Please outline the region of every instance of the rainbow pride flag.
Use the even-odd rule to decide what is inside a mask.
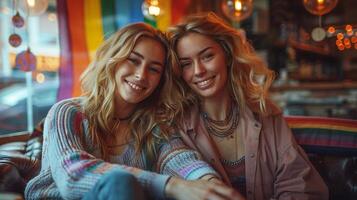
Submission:
[[[318,152],[327,154],[330,153],[335,155],[350,154],[357,155],[357,121],[355,120],[320,117],[306,116],[286,116],[285,118],[294,135],[296,140],[298,144],[302,146],[306,152],[310,153],[314,153]]]
[[[141,8],[143,0],[57,0],[57,6],[60,40],[60,68],[59,70],[60,84],[58,95],[58,100],[79,96],[81,93],[79,78],[81,74],[94,57],[95,51],[102,42],[121,27],[127,24],[137,22],[146,22],[161,30],[165,31],[169,26],[178,23],[186,13],[187,8],[191,0],[161,0],[163,14],[153,20],[144,18]]]

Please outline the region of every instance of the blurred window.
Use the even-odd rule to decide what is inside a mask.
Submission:
[[[58,23],[56,13],[56,0],[49,0],[47,11],[37,16],[27,16],[27,12],[23,4],[26,0],[17,1],[9,0],[1,0],[0,3],[0,103],[0,135],[22,131],[32,130],[35,125],[45,117],[50,107],[56,102],[59,83],[58,79],[59,57],[59,44]],[[36,57],[37,63],[36,69],[31,72],[25,72],[20,70],[15,67],[15,63],[16,55],[23,51],[27,50],[28,46]],[[13,27],[12,18],[16,13],[17,10],[26,23],[23,27],[19,28]],[[14,33],[18,34],[22,39],[21,45],[15,48],[9,44],[9,36]]]

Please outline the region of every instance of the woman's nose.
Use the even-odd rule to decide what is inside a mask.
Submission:
[[[194,64],[194,74],[195,76],[199,76],[203,75],[206,71],[206,69],[204,65],[199,61],[196,61]]]
[[[135,77],[136,79],[141,80],[146,78],[146,71],[147,71],[145,66],[144,65],[140,65],[140,66],[136,68]]]

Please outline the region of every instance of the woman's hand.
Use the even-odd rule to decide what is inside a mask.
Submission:
[[[220,180],[216,179],[213,181],[201,180],[189,181],[183,180],[172,176],[167,184],[165,190],[167,197],[173,198],[179,200],[188,200],[186,199],[195,200],[244,200],[245,198],[238,192],[222,183]]]

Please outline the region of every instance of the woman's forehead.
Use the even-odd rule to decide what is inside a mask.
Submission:
[[[219,44],[209,36],[203,34],[197,33],[189,33],[184,36],[178,40],[176,47],[178,54],[183,55],[190,55],[199,53],[202,50],[208,48],[212,48],[214,49],[219,47]]]

